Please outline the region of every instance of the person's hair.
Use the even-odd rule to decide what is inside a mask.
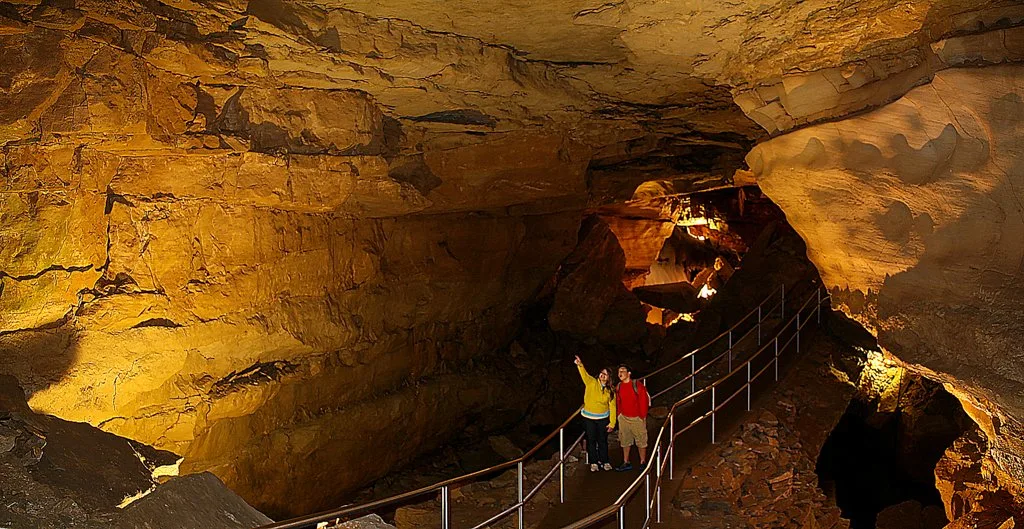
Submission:
[[[609,366],[601,369],[601,371],[608,371],[608,383],[604,386],[608,389],[612,396],[614,396],[616,390],[617,384],[617,377],[613,379],[613,374],[617,370]]]

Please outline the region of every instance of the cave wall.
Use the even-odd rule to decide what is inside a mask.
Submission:
[[[1017,488],[1024,477],[1021,419],[1024,415],[1024,362],[1019,341],[1024,325],[1020,318],[1024,289],[1020,280],[1024,270],[1024,210],[1019,195],[1024,179],[1024,66],[1004,63],[1006,47],[988,47],[984,66],[941,70],[926,85],[913,89],[895,102],[865,114],[792,132],[761,144],[747,158],[763,190],[786,211],[788,219],[808,243],[808,254],[833,294],[834,303],[875,333],[881,346],[916,369],[946,383],[988,435],[991,455],[1006,487]]]
[[[277,27],[237,13],[186,13],[161,4],[79,2],[73,6],[0,3],[0,340],[0,372],[16,375],[35,410],[83,422],[184,455],[183,471],[212,470],[250,502],[276,517],[337,505],[347,493],[459,433],[471,421],[490,429],[515,419],[529,395],[476,360],[507,345],[516,331],[518,310],[574,247],[583,205],[589,148],[559,132],[508,128],[493,134],[466,134],[464,128],[492,132],[496,126],[479,112],[398,121],[391,106],[349,82],[324,80],[343,69]],[[232,23],[252,24],[264,44],[249,42]],[[335,23],[336,28],[367,24],[360,19]]]

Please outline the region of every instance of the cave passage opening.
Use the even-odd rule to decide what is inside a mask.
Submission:
[[[910,373],[899,367],[883,367],[868,380],[876,387],[866,395],[862,391],[852,400],[821,450],[816,467],[820,487],[834,499],[853,529],[888,529],[898,527],[943,528],[948,522],[940,495],[936,487],[935,468],[946,450],[973,425],[959,401],[936,382]],[[881,363],[869,357],[868,366]]]
[[[731,189],[713,190],[679,197],[676,212],[672,219],[674,226],[662,244],[655,260],[639,275],[628,270],[624,281],[643,304],[649,324],[669,327],[680,322],[694,322],[698,314],[723,287],[741,265],[743,258],[766,227],[771,224],[785,221],[781,212],[756,186]]]

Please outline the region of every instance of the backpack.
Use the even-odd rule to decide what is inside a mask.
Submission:
[[[639,396],[638,385],[638,380],[634,379],[632,382],[632,388],[635,395]],[[647,393],[648,406],[650,406],[653,402],[649,392],[647,390],[645,385],[645,393]]]

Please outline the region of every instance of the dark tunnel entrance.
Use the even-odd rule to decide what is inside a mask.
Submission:
[[[948,523],[935,480],[934,471],[945,450],[973,424],[957,399],[937,383],[901,370],[895,386],[870,399],[860,394],[853,400],[823,446],[816,467],[820,485],[837,503],[852,529],[919,527],[923,529],[940,529]]]

